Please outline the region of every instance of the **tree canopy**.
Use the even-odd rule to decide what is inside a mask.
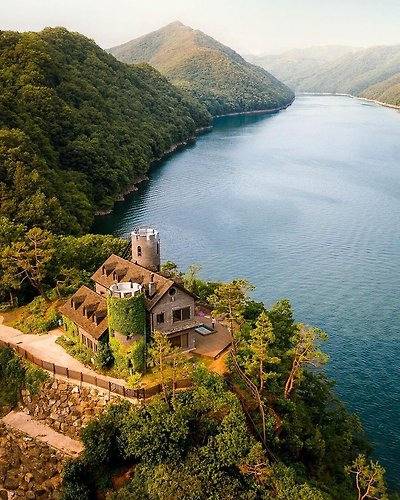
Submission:
[[[0,214],[29,227],[37,226],[58,233],[79,233],[90,228],[95,210],[108,210],[119,195],[147,172],[149,166],[173,145],[186,140],[195,134],[196,129],[209,124],[210,117],[202,106],[173,86],[155,70],[147,65],[128,66],[117,61],[90,40],[79,34],[70,32],[63,28],[47,28],[38,33],[0,32]]]

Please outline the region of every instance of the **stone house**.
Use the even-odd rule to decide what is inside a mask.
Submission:
[[[87,346],[96,352],[99,341],[110,333],[124,343],[134,342],[142,335],[149,337],[154,330],[166,332],[172,345],[188,350],[195,349],[201,344],[205,353],[208,341],[205,337],[215,332],[210,322],[207,326],[204,317],[196,316],[196,307],[195,296],[178,283],[160,274],[160,243],[158,231],[150,228],[139,228],[131,234],[131,261],[112,254],[92,276],[95,291],[83,286],[60,308],[65,328],[73,329]],[[130,316],[139,312],[130,308],[128,300],[140,296],[145,310],[146,327],[144,332],[111,328],[110,303],[111,298],[114,302],[124,301],[127,306],[120,314]],[[218,352],[226,348],[230,342],[226,334],[219,333],[217,347]],[[125,324],[131,324],[128,320]]]

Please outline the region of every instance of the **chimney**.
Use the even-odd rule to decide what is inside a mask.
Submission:
[[[153,272],[150,276],[150,281],[148,284],[148,293],[149,297],[152,297],[156,292],[156,285],[154,282],[154,275]]]

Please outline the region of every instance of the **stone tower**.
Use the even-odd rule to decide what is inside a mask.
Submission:
[[[156,272],[160,271],[160,243],[159,232],[155,229],[147,227],[142,227],[134,230],[131,235],[132,247],[132,261],[146,268]]]

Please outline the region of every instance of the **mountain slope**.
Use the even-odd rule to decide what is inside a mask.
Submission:
[[[360,96],[365,98],[374,100],[391,105],[396,106],[400,106],[400,72],[392,77],[367,88],[366,90],[362,92]]]
[[[108,50],[119,60],[126,63],[147,62],[164,74],[170,81],[204,103],[210,112],[214,115],[236,112],[278,108],[290,104],[294,94],[283,84],[264,70],[245,61],[239,54],[198,30],[186,26],[176,21],[154,32]]]
[[[284,82],[290,87],[296,90],[304,79],[305,79],[321,70],[325,65],[357,50],[355,48],[343,46],[317,46],[303,49],[292,49],[279,54],[269,54],[258,56],[248,55],[244,57],[252,63],[260,66],[264,68],[279,79]]]
[[[125,66],[84,36],[59,28],[32,33],[0,32],[0,214],[30,226],[38,225],[57,232],[79,232],[89,228],[96,210],[110,208],[118,195],[147,171],[151,162],[174,144],[192,137],[197,128],[209,124],[210,117],[205,108],[174,87],[154,69],[147,65]]]
[[[302,51],[290,51],[277,56],[272,56],[250,60],[257,61],[289,85],[299,92],[346,93],[378,100],[390,104],[399,103],[400,95],[398,82],[400,73],[400,45],[396,46],[380,46],[363,49],[355,49],[347,48],[347,53],[340,54],[340,50],[331,50],[327,47],[326,53],[318,54],[319,48],[313,48]],[[346,52],[346,48],[342,49]]]

